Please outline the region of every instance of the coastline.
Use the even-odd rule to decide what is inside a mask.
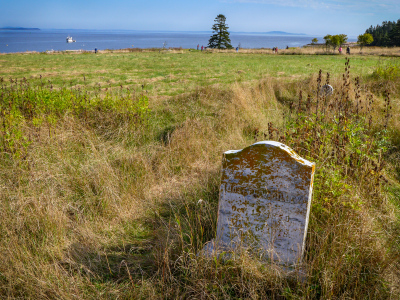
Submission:
[[[197,49],[197,45],[207,47],[211,32],[175,32],[125,31],[95,30],[97,31],[81,30],[43,30],[34,31],[26,30],[4,30],[0,31],[0,53],[17,53],[29,51],[43,52],[50,51],[84,50],[88,51],[96,48],[100,50],[113,50],[131,48],[149,49],[154,48],[162,48],[165,42],[167,48]],[[297,47],[301,47],[311,42],[313,37],[305,35],[288,35],[265,33],[252,33],[230,32],[231,43],[234,48],[261,49],[270,49],[276,47],[282,49],[288,46],[291,48]],[[77,43],[65,43],[66,36],[71,36]]]

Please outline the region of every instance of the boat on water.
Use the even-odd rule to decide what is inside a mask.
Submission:
[[[72,40],[74,39],[70,36],[69,35],[66,39],[66,42],[69,43],[76,42],[76,40]]]

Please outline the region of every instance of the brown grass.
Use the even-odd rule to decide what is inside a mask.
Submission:
[[[192,93],[165,99],[155,97],[149,122],[133,129],[126,120],[113,125],[111,116],[101,128],[87,126],[78,118],[68,113],[50,130],[44,125],[39,131],[27,123],[23,130],[32,140],[26,160],[16,160],[3,153],[0,168],[0,261],[0,294],[3,299],[107,299],[111,298],[192,299],[395,299],[400,296],[399,237],[400,232],[398,199],[388,192],[389,188],[399,188],[398,148],[393,148],[387,158],[383,173],[392,184],[373,186],[377,177],[369,177],[367,164],[358,171],[363,177],[348,175],[339,177],[337,185],[331,184],[337,179],[334,171],[347,172],[344,166],[328,165],[329,160],[319,160],[316,188],[323,186],[327,189],[316,190],[307,238],[306,279],[288,277],[279,265],[260,261],[245,251],[237,260],[216,260],[196,255],[203,245],[215,235],[221,153],[229,149],[241,149],[261,137],[256,134],[268,133],[270,123],[283,133],[290,103],[297,101],[300,92],[315,94],[316,75],[308,80],[286,83],[269,77],[256,83],[237,83],[225,89],[212,87],[200,88]],[[384,98],[377,92],[373,111],[374,125],[378,130],[384,122],[382,115]],[[390,123],[393,141],[400,140],[398,119],[392,117]],[[336,74],[330,80],[338,95],[341,91],[342,77]],[[399,115],[399,94],[393,94],[393,116]],[[329,195],[328,187],[335,191],[347,190],[340,197],[323,200]],[[314,161],[320,158],[311,154],[301,153]],[[353,102],[356,94],[353,89],[349,94]],[[372,83],[365,83],[364,88],[369,88]],[[202,198],[205,204],[197,204]]]

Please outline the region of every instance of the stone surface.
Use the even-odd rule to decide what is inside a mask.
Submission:
[[[301,158],[290,148],[280,143],[271,141],[266,141],[253,144],[245,149],[234,151],[228,151],[224,153],[221,179],[217,231],[217,237],[212,243],[206,247],[206,251],[233,250],[240,246],[255,251],[266,259],[271,259],[282,264],[293,265],[300,262],[304,251],[310,208],[315,164]]]
[[[328,96],[332,95],[334,90],[332,86],[328,84],[326,84],[322,86],[320,91],[320,95],[324,96]]]

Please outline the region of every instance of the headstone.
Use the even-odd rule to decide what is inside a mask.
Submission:
[[[328,96],[332,95],[334,90],[332,86],[328,84],[326,84],[321,87],[320,94],[323,96]]]
[[[216,239],[204,249],[207,251],[234,250],[238,247],[243,247],[254,250],[265,258],[286,265],[294,265],[300,263],[304,251],[311,201],[315,164],[299,157],[294,151],[285,145],[278,142],[265,141],[256,143],[244,149],[228,151],[224,153],[221,179]]]

